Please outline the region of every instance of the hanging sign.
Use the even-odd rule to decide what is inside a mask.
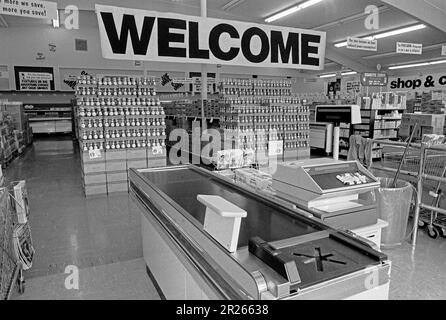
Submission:
[[[417,90],[422,91],[440,89],[446,89],[446,73],[440,73],[438,74],[430,74],[423,76],[416,76],[400,77],[391,79],[390,84],[390,90]]]
[[[99,27],[102,52],[102,56],[107,59],[136,60],[230,65],[235,66],[257,66],[277,68],[288,68],[310,70],[323,70],[324,66],[326,42],[326,33],[318,31],[280,27],[226,20],[157,12],[100,5],[96,5],[96,10]]]
[[[387,86],[388,82],[388,77],[387,73],[381,72],[369,72],[367,73],[361,73],[361,78],[360,76],[361,84],[364,86]]]
[[[421,55],[423,50],[423,45],[421,44],[409,43],[397,42],[396,47],[396,51],[397,53],[406,54]]]
[[[46,19],[57,20],[57,3],[53,2],[37,0],[0,0],[0,14],[9,15],[19,16],[33,18]]]
[[[358,38],[352,37],[348,37],[347,40],[347,48],[350,49],[358,50],[371,51],[377,51],[378,47],[378,43],[377,40],[369,40]]]

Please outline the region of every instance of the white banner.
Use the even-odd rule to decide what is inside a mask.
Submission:
[[[256,66],[278,68],[287,68],[313,70],[322,70],[324,66],[326,42],[326,32],[262,25],[258,24],[157,12],[100,5],[96,5],[96,11],[98,20],[103,58],[111,59],[134,60],[232,65],[233,66]]]
[[[396,52],[399,53],[404,54],[408,54],[421,55],[422,53],[423,45],[421,44],[409,43],[397,42],[396,47]]]
[[[19,16],[32,18],[47,19],[57,19],[57,3],[53,2],[37,0],[0,0],[0,14]]]
[[[358,50],[371,51],[377,51],[378,47],[378,43],[377,40],[369,40],[358,38],[352,37],[348,37],[347,40],[347,48],[350,49]]]

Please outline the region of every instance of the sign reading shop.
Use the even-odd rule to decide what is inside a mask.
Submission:
[[[103,57],[109,59],[136,60],[217,64],[240,66],[257,66],[283,68],[290,68],[312,70],[322,70],[324,65],[326,40],[326,33],[317,31],[279,27],[233,21],[157,12],[100,5],[96,5],[96,10],[99,26],[102,51]]]

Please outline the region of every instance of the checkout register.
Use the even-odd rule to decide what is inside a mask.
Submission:
[[[375,224],[378,220],[378,212],[377,205],[374,199],[374,190],[380,186],[378,180],[357,161],[338,161],[331,159],[312,159],[314,160],[286,162],[277,166],[277,170],[273,176],[272,188],[276,191],[276,196],[308,210],[315,216],[335,228],[353,229]]]

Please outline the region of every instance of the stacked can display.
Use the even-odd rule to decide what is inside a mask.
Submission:
[[[230,79],[224,79],[220,85],[221,99],[221,126],[229,136],[233,138],[235,147],[244,149],[253,148],[258,156],[265,154],[276,157],[280,160],[294,160],[310,157],[309,130],[309,118],[310,112],[309,107],[303,106],[300,100],[292,96],[291,87],[291,81],[287,80]],[[283,142],[282,149],[278,146]]]
[[[89,195],[128,191],[128,169],[133,168],[137,169],[142,168],[162,166],[166,165],[165,132],[166,127],[164,111],[160,104],[155,87],[157,79],[126,76],[109,76],[98,78],[83,76],[78,79],[76,94],[80,145],[83,151],[82,161],[83,165],[85,193]]]

